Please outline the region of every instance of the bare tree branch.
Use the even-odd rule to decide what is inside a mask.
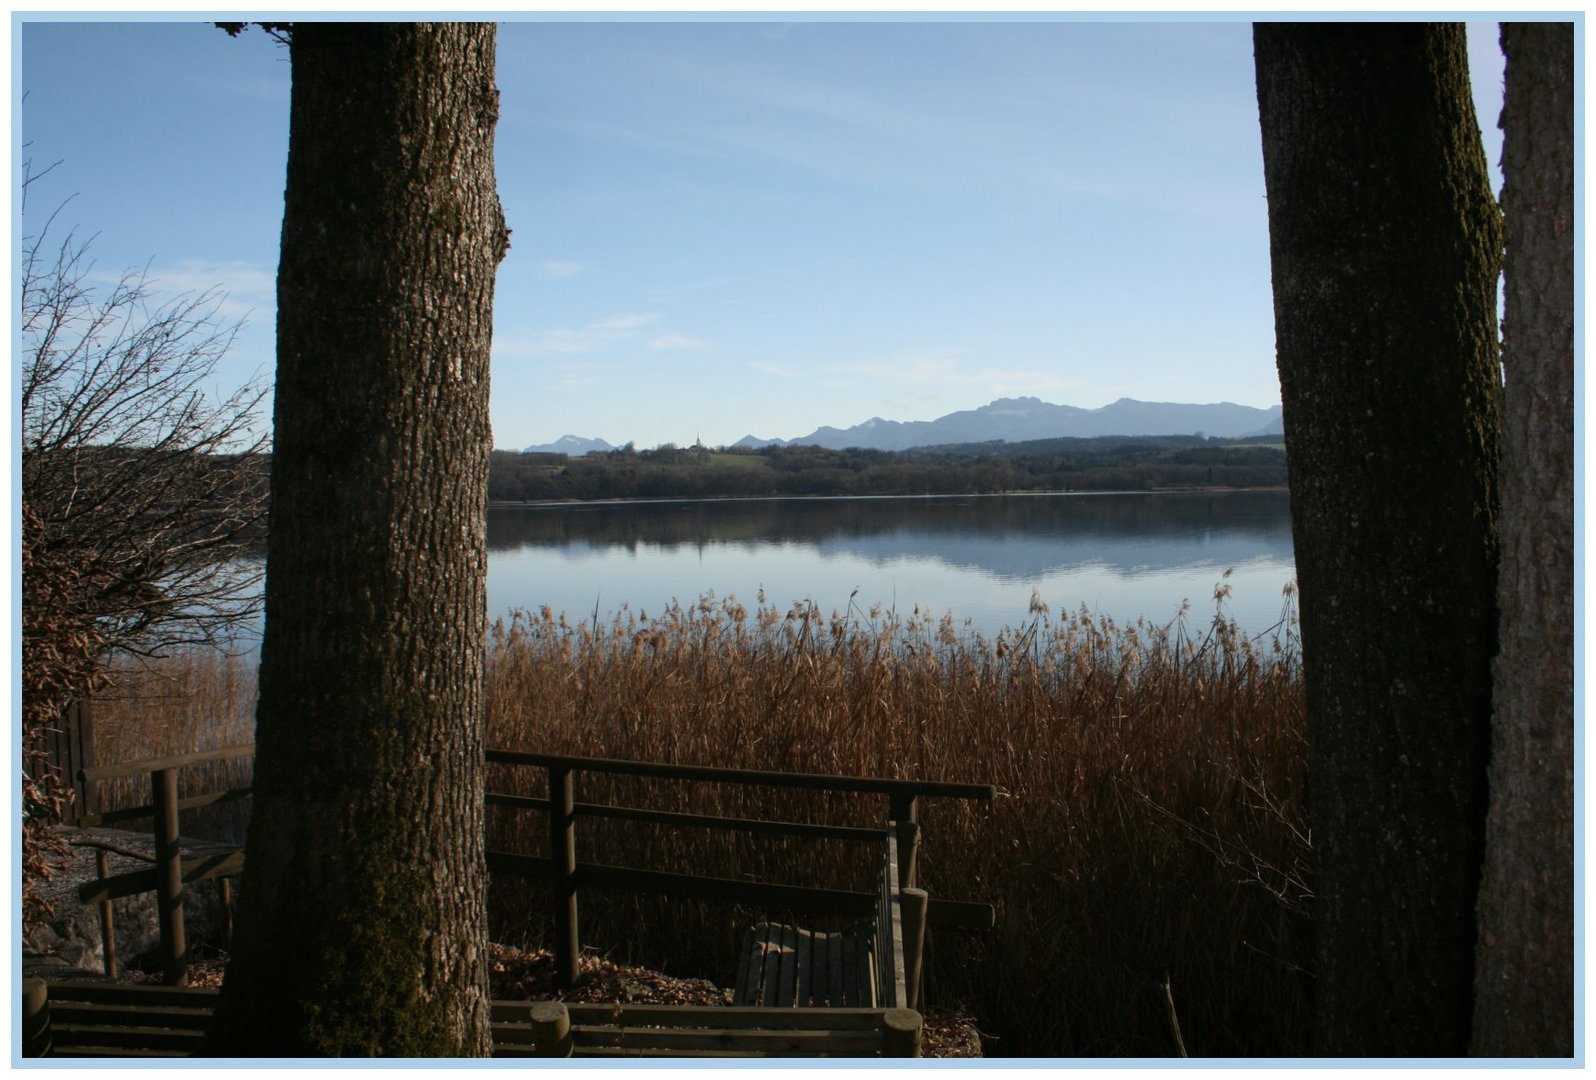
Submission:
[[[61,660],[61,641],[77,642],[89,650],[89,667],[113,649],[148,655],[180,644],[223,640],[258,612],[267,493],[266,456],[270,437],[260,410],[271,388],[258,377],[235,390],[218,392],[218,369],[242,324],[221,317],[223,294],[216,290],[160,298],[144,270],[129,270],[107,287],[95,287],[89,242],[70,232],[56,239],[57,208],[38,231],[24,237],[20,264],[21,472],[24,519],[25,685],[48,716],[79,680],[30,669]]]

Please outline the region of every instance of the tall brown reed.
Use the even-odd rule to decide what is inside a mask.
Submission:
[[[1083,610],[1054,619],[1038,600],[1029,623],[990,640],[922,612],[780,610],[709,597],[653,615],[625,612],[609,625],[522,611],[491,629],[489,744],[542,751],[759,768],[993,783],[1000,791],[993,806],[928,799],[923,815],[922,879],[933,895],[990,901],[997,907],[997,929],[984,937],[940,933],[933,944],[929,999],[972,1007],[995,1052],[1031,1055],[1164,1055],[1176,1052],[1167,999],[1172,996],[1186,1046],[1194,1054],[1290,1054],[1304,1047],[1308,989],[1302,692],[1290,611],[1264,643],[1252,642],[1218,612],[1208,625],[1117,625]],[[724,953],[705,944],[708,922],[642,903],[586,904],[583,940],[683,967]],[[698,872],[780,873],[722,842],[662,837],[607,839],[584,827],[582,858],[683,861]],[[788,818],[827,812],[784,793],[764,800],[719,789],[694,792],[692,809],[710,813],[775,812]],[[682,930],[673,955],[648,955],[671,944],[647,919],[668,921]],[[497,834],[492,842],[538,846],[533,831]],[[805,867],[846,865],[841,853],[831,862],[804,858]],[[786,851],[788,881],[799,861]]]
[[[928,1003],[969,1008],[995,1054],[1042,1056],[1167,1056],[1177,1052],[1169,1002],[1191,1055],[1291,1055],[1305,1050],[1310,986],[1303,696],[1291,610],[1263,641],[1250,641],[1226,618],[1119,625],[1083,610],[1054,617],[1038,600],[1027,624],[987,639],[945,617],[870,609],[827,615],[808,604],[786,610],[709,597],[653,614],[626,611],[609,623],[522,610],[491,627],[487,692],[488,744],[527,750],[768,769],[994,783],[1000,792],[993,804],[924,800],[921,880],[934,896],[994,903],[997,928],[982,934],[938,931],[931,940]],[[100,761],[129,760],[249,740],[253,713],[253,672],[238,660],[190,655],[121,681],[118,701],[99,705]],[[863,890],[874,864],[856,849],[583,820],[579,857],[588,860]],[[733,928],[760,914],[710,905],[583,893],[583,944],[672,970],[730,981]],[[814,797],[721,785],[693,786],[587,775],[579,797],[706,813],[879,824],[886,810],[878,797]],[[535,944],[548,922],[547,896],[538,885],[496,880],[489,907],[497,940]],[[498,810],[489,814],[489,847],[532,852],[546,849],[542,817]],[[541,795],[538,776],[494,765],[489,788]]]
[[[220,748],[253,742],[257,665],[252,654],[193,648],[154,658],[123,657],[111,664],[109,684],[93,700],[95,764],[108,765]],[[184,812],[181,825],[187,836],[241,842],[248,820],[247,802]],[[179,775],[180,794],[248,787],[253,765],[248,758],[186,767]],[[102,810],[150,804],[152,795],[147,775],[101,781],[97,790]]]

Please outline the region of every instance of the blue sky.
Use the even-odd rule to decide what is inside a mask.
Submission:
[[[514,236],[497,282],[493,376],[494,444],[514,449],[571,433],[647,445],[802,435],[823,424],[926,419],[1012,395],[1095,408],[1119,398],[1276,404],[1266,216],[1248,22],[1231,20],[1170,22],[1134,21],[513,21],[500,24],[498,70],[502,109],[496,148],[500,192]],[[288,131],[288,54],[256,30],[233,40],[204,22],[21,22],[14,29],[20,136],[36,166],[61,162],[31,193],[21,235],[70,194],[62,219],[90,235],[103,273],[145,266],[163,289],[227,289],[226,314],[249,317],[224,373],[232,380],[272,372],[275,271]],[[1470,36],[1476,95],[1489,161],[1498,161],[1501,63],[1491,23]]]

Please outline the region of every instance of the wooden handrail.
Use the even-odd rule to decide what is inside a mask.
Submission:
[[[83,827],[108,826],[127,821],[152,818],[155,812],[153,803],[84,815],[79,821]],[[247,798],[253,795],[253,787],[244,787],[186,797],[179,800],[177,806],[180,811],[194,809]]]
[[[486,755],[488,763],[567,769],[574,772],[599,772],[662,779],[674,779],[845,792],[990,800],[995,797],[995,786],[978,784],[753,770],[723,767],[644,762],[631,760],[533,753],[503,749],[489,749]]]
[[[678,779],[833,791],[990,800],[995,797],[995,786],[963,783],[756,770],[524,752],[499,748],[486,751],[487,763],[562,768],[578,772],[599,772],[662,779]],[[106,780],[215,761],[254,755],[254,744],[249,743],[175,756],[79,769],[78,778],[88,781]]]
[[[578,885],[711,900],[729,900],[783,906],[825,914],[860,914],[870,912],[877,894],[740,880],[577,862],[573,875]],[[930,898],[926,924],[937,929],[990,930],[994,924],[994,906],[981,902]],[[491,873],[530,878],[546,878],[554,865],[550,857],[489,850],[485,855]]]
[[[845,826],[731,817],[651,810],[635,807],[576,802],[573,809],[576,816],[636,821],[644,823],[792,836],[807,839],[823,839],[862,842],[880,842],[879,829]],[[547,813],[550,804],[546,798],[489,792],[486,796],[487,805]]]
[[[158,871],[154,868],[132,871],[88,881],[79,886],[79,899],[84,904],[105,902],[128,896],[154,891],[158,883]],[[180,859],[182,882],[186,884],[211,878],[233,876],[241,872],[244,858],[242,850],[233,850]]]
[[[697,899],[770,905],[827,914],[864,916],[873,910],[875,894],[768,882],[757,882],[634,868],[585,863],[577,865],[577,880],[582,885],[649,894],[671,895]]]
[[[894,862],[892,895],[915,886],[916,804],[920,796],[991,800],[996,794],[992,785],[754,770],[490,749],[485,754],[488,764],[536,767],[546,772],[550,791],[544,798],[489,792],[487,804],[547,813],[551,854],[545,857],[489,852],[491,870],[514,875],[545,877],[554,888],[556,984],[569,987],[577,980],[577,894],[581,886],[793,905],[839,913],[867,908],[874,897],[864,894],[577,862],[575,847],[576,820],[581,817],[612,818],[679,827],[720,829],[817,839],[880,842],[881,829],[674,812],[618,805],[575,802],[576,773],[591,772],[657,779],[886,795],[895,834],[887,847]],[[153,780],[166,784],[166,816],[175,818],[176,811],[250,794],[247,788],[177,799],[173,773],[179,768],[254,754],[253,743],[188,754],[81,769],[78,777],[87,782],[151,773]],[[146,891],[159,879],[169,894],[164,907],[181,900],[182,882],[239,870],[243,853],[200,861],[180,860],[175,848],[176,824],[169,820],[164,874],[149,870],[96,882],[91,900]],[[933,926],[991,927],[994,915],[991,905],[931,899],[923,920]],[[97,824],[148,815],[155,807],[131,807],[97,815]],[[891,948],[895,979],[902,979],[905,957],[901,938]],[[169,977],[181,977],[175,964]]]
[[[79,779],[87,781],[105,780],[138,775],[212,761],[253,755],[255,751],[254,743],[249,743],[170,757],[84,768],[78,771]]]
[[[879,990],[883,1002],[889,1007],[906,1007],[908,1000],[900,888],[898,876],[898,859],[896,823],[890,823],[884,833],[884,858],[877,909],[876,949]]]
[[[526,873],[536,866],[543,869],[554,892],[556,987],[569,988],[578,980],[578,891],[585,885],[726,900],[769,902],[778,897],[793,905],[837,911],[867,909],[871,898],[839,891],[727,880],[635,868],[578,864],[575,851],[575,825],[581,816],[603,816],[679,826],[738,829],[760,833],[880,841],[881,832],[844,827],[672,813],[633,807],[576,803],[574,782],[577,772],[605,773],[655,779],[887,795],[893,836],[886,848],[893,862],[891,906],[897,947],[887,946],[897,989],[903,986],[904,970],[897,888],[916,886],[916,807],[921,796],[992,800],[996,789],[990,785],[752,770],[516,751],[499,748],[486,751],[488,764],[533,767],[547,772],[549,798],[490,794],[489,803],[548,814],[551,857],[539,863],[503,855],[493,861],[503,872]],[[940,908],[932,901],[925,922],[991,926],[992,907],[973,904]]]

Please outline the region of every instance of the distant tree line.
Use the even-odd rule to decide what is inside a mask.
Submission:
[[[502,502],[618,498],[970,494],[1054,490],[1144,490],[1211,487],[1246,488],[1285,486],[1285,455],[1277,437],[1225,440],[1189,436],[1070,438],[1014,443],[963,444],[898,452],[858,448],[839,450],[810,446],[712,450],[664,445],[652,450],[623,449],[577,457],[548,453],[494,452],[489,475],[489,500]]]

